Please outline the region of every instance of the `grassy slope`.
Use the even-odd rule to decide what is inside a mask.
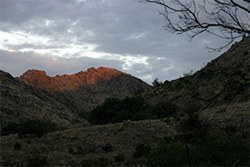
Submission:
[[[109,165],[116,166],[121,163],[115,161],[115,156],[119,154],[124,154],[124,160],[122,163],[126,165],[137,165],[145,163],[143,159],[135,159],[133,156],[136,146],[142,143],[146,143],[153,147],[166,136],[174,135],[176,132],[170,123],[166,123],[159,120],[144,120],[146,121],[131,122],[96,126],[86,127],[76,126],[71,129],[49,133],[40,138],[29,137],[20,139],[17,135],[2,136],[2,141],[1,143],[2,149],[1,153],[3,165],[26,166],[29,159],[39,156],[40,157],[47,157],[50,166],[61,166],[65,165],[69,166],[88,165],[95,163],[106,163],[101,161],[107,161]],[[13,146],[17,142],[21,144],[21,150],[15,150]]]

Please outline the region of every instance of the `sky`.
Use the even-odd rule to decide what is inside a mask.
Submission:
[[[0,69],[10,73],[15,77],[20,75],[29,69],[36,69],[46,71],[47,75],[51,76],[76,73],[80,71],[85,71],[91,67],[97,68],[101,66],[117,69],[124,72],[139,78],[150,84],[156,77],[161,81],[177,79],[185,73],[192,71],[200,70],[208,62],[222,54],[217,52],[210,52],[205,48],[206,44],[212,46],[224,45],[218,39],[206,34],[201,35],[190,41],[185,34],[181,35],[172,34],[163,28],[165,21],[163,17],[159,14],[160,6],[149,3],[141,3],[137,0],[0,0]]]

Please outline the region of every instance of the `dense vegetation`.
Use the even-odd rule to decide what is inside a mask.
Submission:
[[[147,157],[147,165],[150,166],[249,166],[249,138],[244,136],[246,132],[248,137],[249,135],[249,131],[238,133],[232,133],[218,128],[216,132],[210,128],[203,125],[199,119],[196,114],[190,114],[186,119],[181,122],[181,127],[183,134],[178,135],[174,137],[167,137],[161,142],[158,145]]]
[[[23,137],[29,134],[33,135],[37,137],[40,137],[47,133],[51,131],[55,131],[55,130],[59,129],[56,125],[51,122],[47,121],[37,120],[30,120],[20,123],[11,123],[7,125],[1,129],[1,135],[6,135],[19,133],[18,134],[19,137]]]
[[[233,136],[222,134],[212,134],[202,138],[198,137],[194,135],[187,140],[183,139],[184,138],[170,139],[168,138],[158,144],[157,148],[151,151],[150,155],[147,157],[148,163],[147,161],[148,166],[249,166],[249,143],[238,136]]]
[[[156,105],[152,105],[148,103],[145,99],[140,96],[137,96],[133,97],[128,97],[122,100],[121,100],[114,98],[108,98],[102,105],[98,106],[92,110],[89,117],[89,121],[93,124],[101,124],[116,123],[121,122],[125,120],[135,120],[133,121],[148,119],[160,118],[164,118],[169,116],[173,116],[174,114],[178,114],[179,109],[178,106],[172,103],[168,102],[164,103],[160,103]]]

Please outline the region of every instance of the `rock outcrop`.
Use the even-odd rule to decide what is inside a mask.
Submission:
[[[19,77],[17,78],[20,80],[31,86],[45,90],[51,93],[58,92],[74,90],[82,86],[87,85],[91,85],[96,84],[102,81],[111,79],[111,78],[123,75],[128,75],[124,73],[117,70],[103,67],[100,67],[96,69],[92,67],[93,68],[89,68],[87,71],[83,71],[70,75],[58,75],[54,77],[47,76],[45,71],[35,70],[29,70]]]

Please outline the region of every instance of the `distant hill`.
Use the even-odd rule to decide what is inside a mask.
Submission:
[[[95,107],[103,103],[109,97],[122,99],[123,98],[133,96],[139,93],[147,90],[152,87],[139,79],[127,74],[114,69],[100,67],[96,69],[92,67],[86,71],[82,71],[75,74],[70,75],[66,75],[51,77],[47,76],[44,71],[34,70],[30,70],[21,75],[18,79],[36,88],[41,88],[39,89],[45,90],[53,94],[54,97],[70,107],[78,113],[84,113],[88,112]]]
[[[71,91],[85,85],[91,85],[96,84],[105,80],[111,79],[111,78],[122,75],[126,75],[126,74],[117,70],[108,68],[100,67],[96,69],[92,67],[93,68],[90,68],[86,71],[82,71],[75,74],[69,75],[58,75],[54,77],[47,76],[45,71],[35,70],[29,70],[19,77],[17,78],[20,80],[34,87],[42,89],[52,93],[57,92],[67,91]]]
[[[84,122],[84,120],[78,118],[78,116],[72,112],[72,110],[63,104],[54,99],[51,95],[43,91],[39,90],[27,85],[13,77],[9,74],[0,70],[0,90],[1,94],[0,99],[0,121],[1,127],[11,122],[18,123],[28,120],[39,120],[50,121],[58,125],[63,125],[63,126],[74,123],[80,122]]]

